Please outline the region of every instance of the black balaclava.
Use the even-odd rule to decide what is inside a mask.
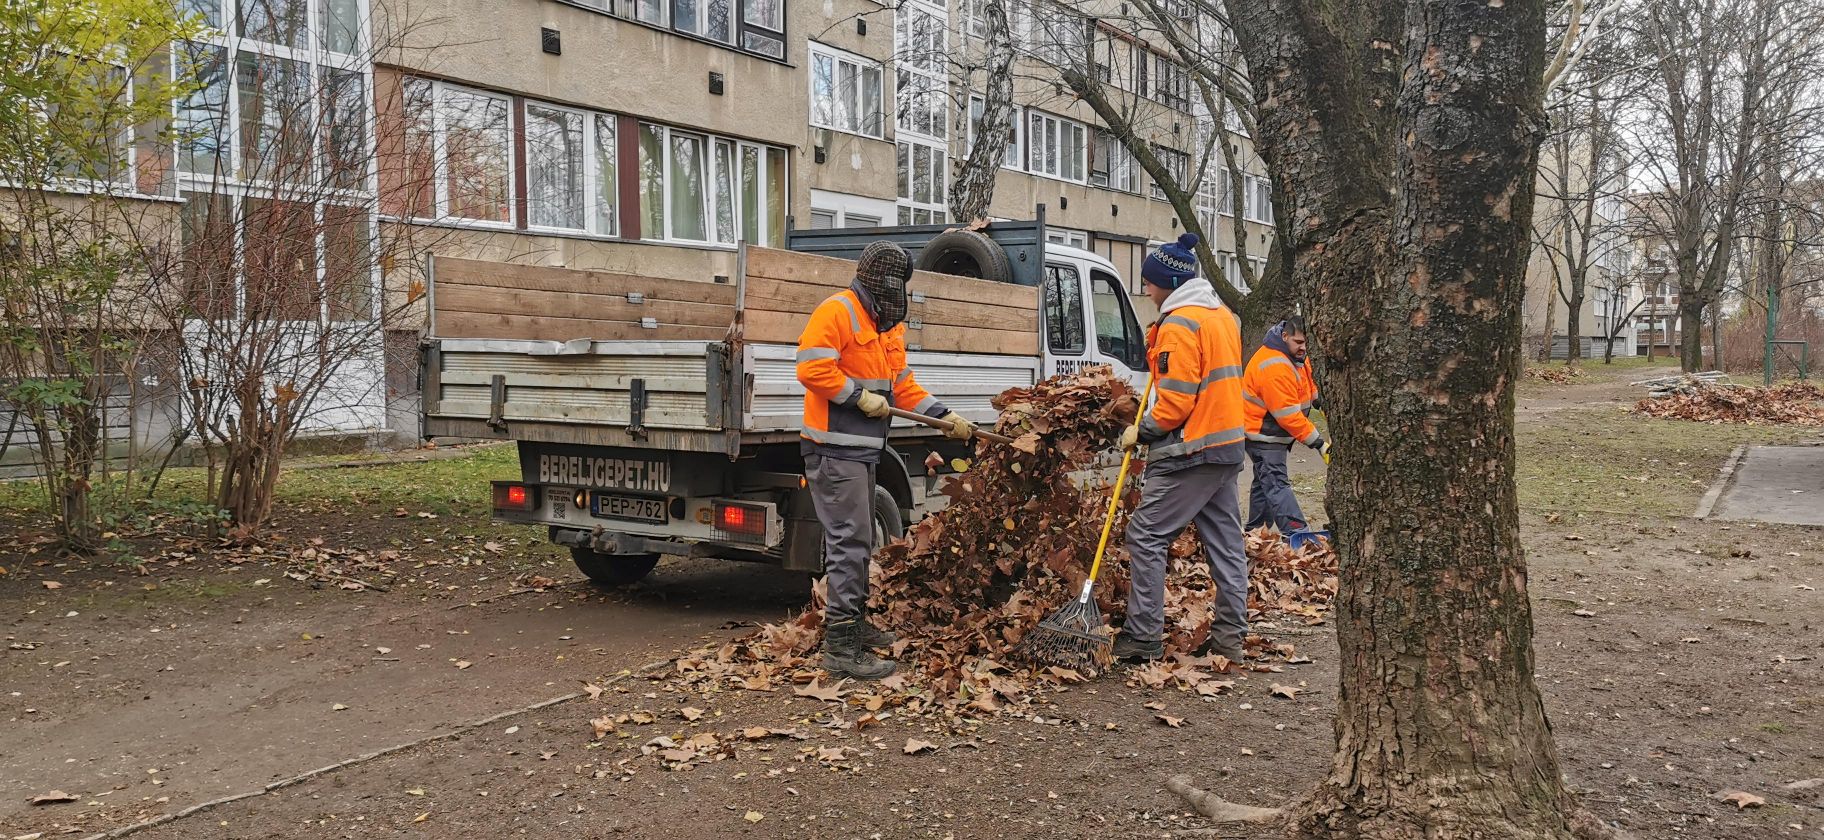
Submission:
[[[907,313],[907,297],[906,286],[912,272],[910,258],[906,251],[898,245],[882,239],[869,244],[862,253],[857,265],[855,283],[865,293],[864,298],[872,307],[871,313],[878,331],[885,332],[903,321]]]

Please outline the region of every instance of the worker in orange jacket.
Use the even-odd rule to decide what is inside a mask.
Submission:
[[[1247,433],[1246,449],[1253,467],[1247,531],[1272,523],[1284,535],[1307,529],[1307,523],[1290,485],[1286,464],[1292,443],[1304,443],[1328,459],[1328,443],[1307,415],[1317,402],[1317,389],[1307,361],[1307,330],[1304,320],[1295,314],[1269,329],[1260,348],[1252,356],[1242,381]]]
[[[1165,574],[1169,546],[1188,524],[1195,523],[1219,594],[1207,649],[1239,662],[1246,633],[1247,563],[1239,514],[1238,485],[1245,437],[1241,385],[1241,345],[1238,319],[1217,297],[1209,281],[1197,277],[1196,235],[1188,233],[1148,254],[1142,269],[1146,292],[1160,308],[1160,319],[1148,331],[1148,360],[1158,397],[1139,423],[1122,433],[1121,447],[1149,446],[1140,503],[1130,517],[1125,537],[1130,560],[1130,589],[1124,626],[1112,649],[1119,659],[1157,659],[1163,655]]]
[[[899,245],[878,240],[863,249],[851,287],[827,298],[815,309],[801,335],[796,357],[798,381],[805,386],[801,448],[813,503],[823,530],[826,595],[823,667],[833,675],[875,680],[893,673],[895,663],[874,656],[873,648],[891,646],[895,637],[867,621],[868,565],[874,546],[875,470],[887,441],[891,406],[950,421],[947,437],[963,441],[973,434],[972,424],[921,388],[907,364],[904,321],[907,311],[906,285],[912,273],[910,258]]]

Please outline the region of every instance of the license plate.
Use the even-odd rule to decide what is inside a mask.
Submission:
[[[658,524],[665,524],[669,521],[667,500],[663,499],[615,494],[597,493],[591,495],[591,513],[599,517]]]

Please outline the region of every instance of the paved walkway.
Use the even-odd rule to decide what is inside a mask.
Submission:
[[[1754,446],[1747,450],[1731,484],[1717,506],[1714,518],[1752,520],[1767,522],[1824,526],[1824,446]]]

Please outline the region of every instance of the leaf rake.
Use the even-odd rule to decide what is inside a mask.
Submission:
[[[1107,508],[1099,541],[1089,573],[1079,596],[1046,618],[1021,640],[1020,654],[1033,664],[1070,668],[1087,677],[1094,677],[1112,662],[1112,640],[1106,631],[1104,619],[1092,594],[1104,558],[1133,454],[1132,448],[1124,451],[1122,462]],[[1134,420],[1136,426],[1140,423],[1153,391],[1153,379],[1150,374]]]

